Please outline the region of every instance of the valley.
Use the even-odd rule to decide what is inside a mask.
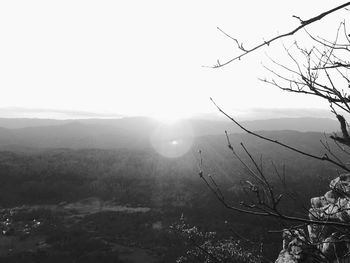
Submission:
[[[159,154],[146,138],[136,141],[135,132],[124,131],[128,139],[118,146],[111,141],[114,137],[103,137],[110,147],[76,147],[81,143],[56,148],[62,139],[76,140],[67,130],[65,134],[58,131],[55,135],[58,139],[55,144],[43,144],[28,144],[13,137],[11,145],[0,144],[0,201],[1,213],[0,260],[7,262],[96,262],[97,257],[105,262],[143,263],[174,262],[190,248],[179,234],[171,230],[184,217],[187,223],[204,231],[214,231],[219,238],[239,238],[243,236],[255,243],[263,242],[263,255],[273,260],[281,248],[281,236],[278,232],[283,226],[268,218],[260,218],[226,210],[198,176],[199,150],[201,149],[204,174],[213,176],[229,202],[237,205],[247,198],[241,183],[249,179],[247,172],[228,150],[225,136],[221,133],[195,135],[190,150],[176,158],[168,158]],[[230,140],[238,154],[248,163],[249,159],[240,145],[241,141],[254,157],[261,159],[266,173],[277,191],[284,191],[271,163],[273,161],[278,169],[285,169],[287,183],[299,201],[287,200],[282,202],[283,209],[296,214],[304,212],[301,205],[308,207],[310,198],[323,192],[328,186],[329,179],[337,176],[338,168],[323,162],[308,158],[242,133],[231,133]],[[326,139],[325,134],[316,131],[304,132],[288,130],[270,131],[266,130],[259,133],[316,154],[322,154],[325,150],[320,141]],[[346,154],[329,142],[340,158],[346,158]],[[52,126],[41,131],[65,129]],[[36,130],[30,136],[39,136]],[[89,129],[80,123],[85,130],[85,135]],[[177,147],[171,142],[169,147]],[[135,142],[129,145],[128,141]]]

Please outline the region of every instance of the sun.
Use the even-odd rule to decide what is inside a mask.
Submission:
[[[190,118],[191,115],[189,111],[188,111],[184,108],[182,108],[179,106],[175,107],[164,107],[159,110],[149,113],[149,116],[154,119],[163,124],[170,125],[172,125],[186,119]]]
[[[183,117],[176,115],[163,114],[159,114],[155,116],[152,116],[152,118],[163,124],[170,125],[174,124],[182,120],[183,118]]]

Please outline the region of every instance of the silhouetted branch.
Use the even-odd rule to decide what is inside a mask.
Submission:
[[[350,2],[347,2],[334,8],[324,12],[316,16],[306,20],[301,20],[303,19],[298,18],[300,22],[300,26],[297,27],[289,32],[279,35],[261,43],[252,48],[248,49],[243,48],[243,44],[238,42],[238,40],[232,37],[219,28],[217,29],[219,30],[223,33],[230,38],[235,41],[240,50],[244,52],[243,53],[223,63],[219,63],[219,62],[211,68],[217,68],[225,66],[236,60],[239,60],[246,55],[255,51],[265,46],[269,46],[272,43],[279,39],[293,35],[300,30],[313,23],[320,20],[326,16],[332,13],[344,8],[348,6],[350,6]]]
[[[341,168],[346,171],[350,172],[350,168],[347,167],[329,158],[327,154],[322,155],[324,156],[319,156],[304,152],[291,146],[287,145],[276,140],[265,137],[247,129],[238,122],[219,107],[212,98],[210,98],[212,102],[220,112],[233,122],[240,128],[249,134],[250,134],[263,140],[271,142],[293,151],[305,156],[309,157],[322,161],[326,161],[331,163]]]
[[[249,187],[249,190],[254,194],[256,198],[256,202],[249,204],[241,201],[239,204],[247,209],[240,208],[236,206],[229,204],[224,197],[221,190],[211,176],[211,179],[215,187],[204,177],[204,173],[201,169],[199,173],[200,178],[204,181],[207,186],[220,202],[228,209],[234,211],[257,216],[269,217],[276,218],[283,221],[297,222],[301,223],[318,225],[325,226],[330,226],[344,228],[349,228],[350,224],[342,222],[331,220],[321,221],[323,220],[317,220],[317,215],[313,215],[315,219],[310,219],[299,217],[287,215],[283,213],[278,210],[277,206],[283,196],[280,195],[276,198],[272,188],[268,182],[267,183],[262,179],[258,180],[263,183],[261,184],[264,190],[265,189],[271,194],[268,198],[269,202],[264,201],[265,195],[260,192],[261,191],[258,186],[249,181],[246,181]],[[241,160],[238,154],[234,150],[230,141],[228,141],[228,147],[233,154]],[[246,168],[250,169],[251,174],[253,174],[255,179],[256,174],[249,168],[245,162],[241,162]],[[251,160],[255,161],[253,158]],[[265,176],[262,177],[266,178]]]
[[[343,137],[335,136],[337,135],[330,136],[333,140],[337,141],[348,146],[350,146],[350,138],[347,129],[346,121],[344,117],[341,115],[337,114],[336,116],[340,124]]]

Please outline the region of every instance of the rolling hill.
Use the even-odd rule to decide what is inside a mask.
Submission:
[[[8,149],[21,147],[36,148],[71,148],[75,149],[82,148],[116,149],[121,148],[142,149],[150,146],[150,138],[157,128],[165,126],[152,119],[140,117],[132,118],[110,119],[55,120],[47,119],[0,119],[0,149]],[[323,132],[328,133],[338,131],[338,124],[335,120],[324,118],[284,118],[277,119],[250,121],[242,122],[248,129],[256,131],[265,131],[292,130],[302,132]],[[191,131],[191,136],[195,138],[203,136],[224,134],[225,129],[230,133],[240,133],[243,131],[231,122],[227,121],[217,120],[190,119],[167,127],[168,130],[176,129],[181,130],[182,126],[190,127]]]

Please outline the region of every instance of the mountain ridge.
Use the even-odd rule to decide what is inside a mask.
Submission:
[[[191,130],[192,138],[214,135],[224,135],[225,129],[229,133],[244,133],[244,131],[229,121],[215,120],[191,119],[172,124],[162,124],[150,118],[138,117],[114,119],[90,119],[78,120],[74,119],[65,121],[46,119],[35,120],[29,119],[6,119],[0,118],[0,148],[12,147],[47,148],[103,148],[107,149],[116,148],[124,148],[137,149],[151,147],[150,139],[158,129],[164,129],[164,132],[171,132],[173,137],[173,131],[179,131],[179,137],[182,136],[181,130],[185,127]],[[288,131],[329,133],[338,131],[338,125],[337,121],[326,118],[281,118],[277,119],[250,121],[240,123],[251,131]]]

